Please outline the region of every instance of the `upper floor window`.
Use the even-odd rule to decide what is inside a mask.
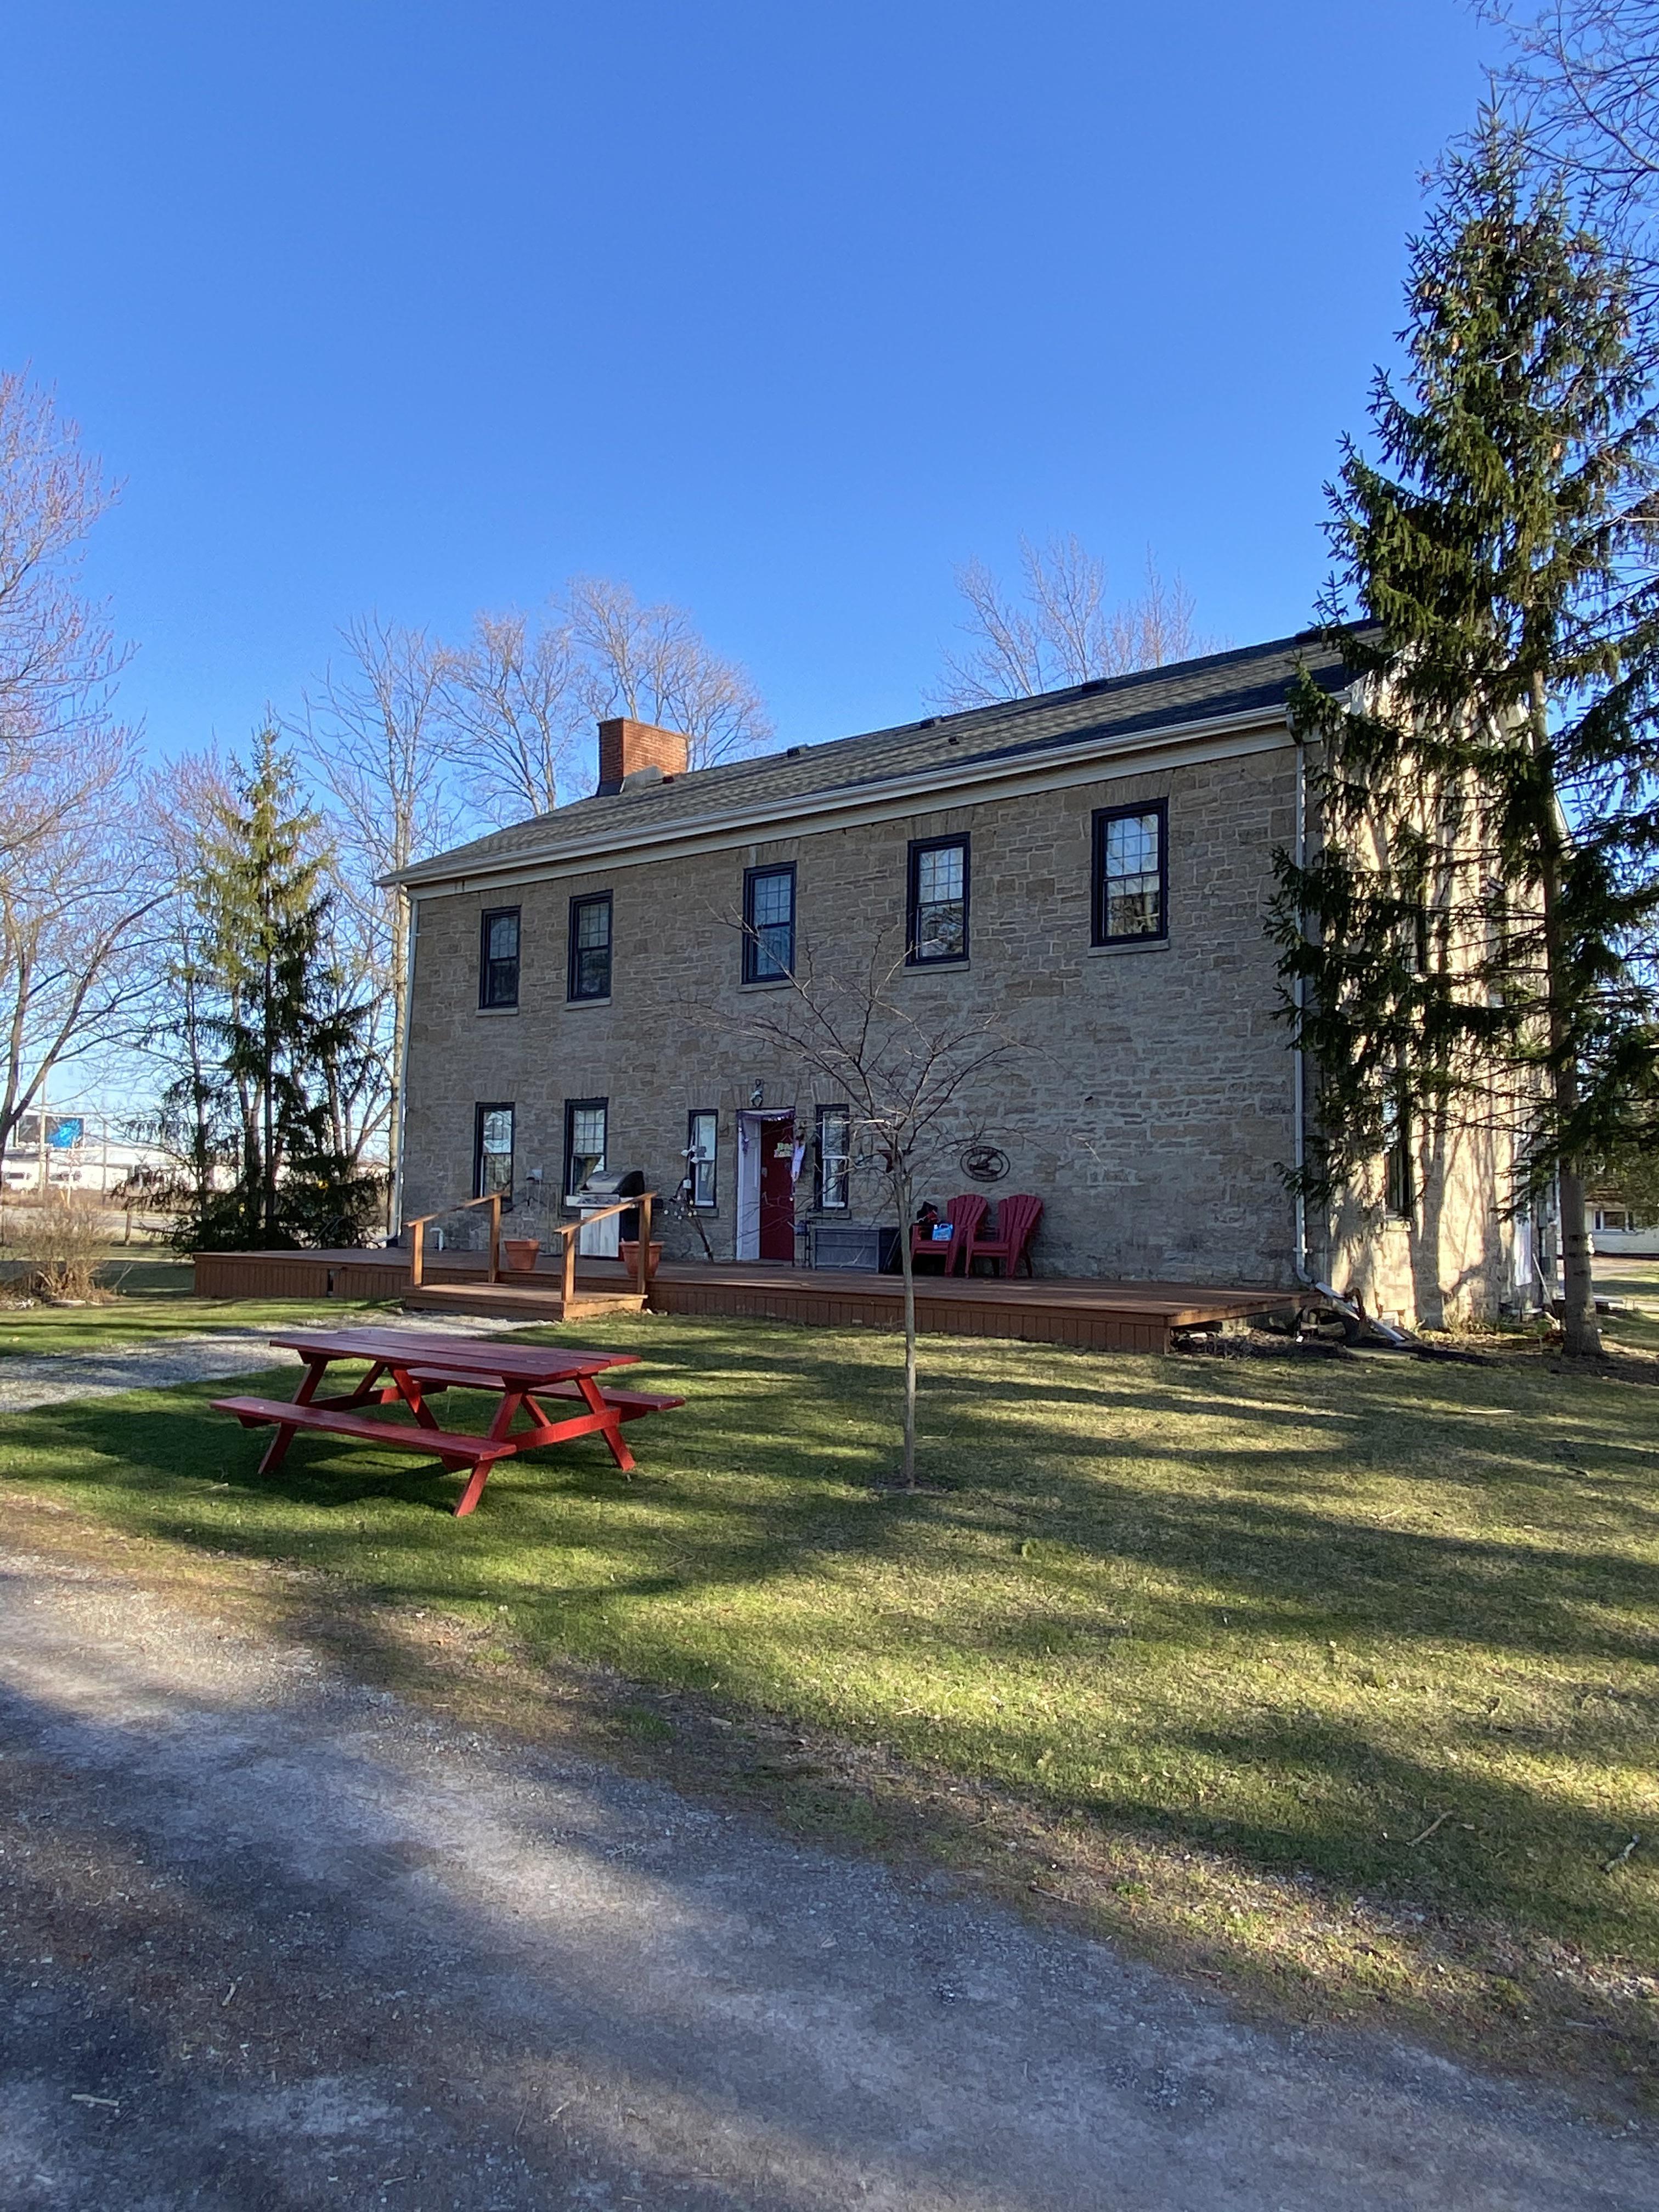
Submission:
[[[514,1176],[514,1106],[509,1103],[480,1103],[475,1109],[474,1197],[483,1197],[499,1193],[507,1205],[511,1203]]]
[[[847,1211],[850,1204],[851,1116],[847,1106],[820,1106],[817,1110],[817,1206],[824,1211]]]
[[[519,1004],[520,910],[516,908],[484,911],[482,918],[479,1006],[483,1008],[514,1007]]]
[[[605,1172],[608,1143],[608,1098],[567,1099],[565,1105],[565,1162],[563,1187],[566,1196],[572,1198],[591,1175]]]
[[[795,869],[793,864],[745,870],[744,894],[744,982],[754,982],[784,979],[793,973],[795,962]]]
[[[1094,815],[1094,942],[1098,945],[1161,939],[1167,937],[1167,804],[1161,800],[1147,805],[1097,810]]]
[[[933,964],[965,960],[968,957],[969,842],[966,835],[955,837],[911,841],[908,848],[907,957],[910,964]]]
[[[569,913],[568,996],[570,1000],[603,1000],[611,995],[612,895],[607,892],[571,899]]]
[[[716,1204],[716,1184],[718,1116],[714,1110],[692,1110],[688,1116],[687,1166],[684,1187],[690,1206],[699,1211],[714,1210]]]

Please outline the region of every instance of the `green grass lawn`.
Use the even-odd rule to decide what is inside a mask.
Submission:
[[[100,1269],[101,1280],[117,1292],[111,1304],[81,1307],[0,1304],[0,1374],[7,1357],[114,1351],[171,1336],[198,1335],[225,1328],[291,1328],[298,1313],[320,1310],[328,1317],[370,1310],[357,1301],[331,1300],[302,1307],[293,1301],[205,1300],[194,1297],[191,1262],[149,1248],[137,1247],[129,1252],[114,1251]],[[22,1263],[0,1261],[0,1283],[16,1273]]]
[[[471,1522],[447,1514],[459,1484],[430,1462],[302,1437],[276,1479],[254,1474],[264,1443],[210,1410],[218,1384],[6,1418],[0,1477],[166,1547],[307,1570],[386,1615],[471,1622],[467,1667],[597,1663],[738,1723],[769,1715],[938,1784],[931,1845],[960,1860],[972,1842],[946,1800],[957,1777],[1025,1821],[1024,1876],[1088,1906],[1099,1923],[1298,1988],[1401,2002],[1501,2050],[1591,2021],[1596,2062],[1638,2075],[1659,2002],[1658,1388],[1534,1356],[1480,1367],[1376,1356],[1334,1362],[1085,1355],[1040,1347],[930,1339],[924,1348],[924,1471],[932,1495],[889,1492],[898,1346],[874,1334],[632,1316],[605,1322],[605,1341],[641,1350],[641,1387],[684,1391],[688,1407],[631,1430],[641,1466],[628,1482],[591,1442],[498,1468]],[[787,1793],[867,1806],[878,1784],[855,1759]],[[1641,1316],[1615,1325],[1629,1345],[1659,1334]]]

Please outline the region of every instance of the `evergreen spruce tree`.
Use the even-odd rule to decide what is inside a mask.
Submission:
[[[1396,1142],[1419,1163],[1415,1202],[1424,1204],[1449,1139],[1480,1131],[1521,1145],[1512,1204],[1555,1186],[1560,1195],[1567,1349],[1597,1352],[1582,1163],[1654,1141],[1655,1034],[1632,951],[1659,912],[1653,720],[1659,665],[1659,595],[1654,582],[1656,417],[1632,336],[1626,272],[1601,241],[1577,225],[1559,181],[1531,174],[1514,140],[1491,118],[1447,167],[1431,219],[1411,252],[1407,391],[1379,373],[1372,398],[1375,460],[1349,443],[1332,501],[1337,570],[1321,611],[1358,684],[1335,697],[1300,679],[1292,708],[1310,754],[1320,841],[1309,858],[1280,853],[1274,930],[1297,1038],[1314,1066],[1314,1143],[1301,1180],[1310,1197],[1355,1188]]]
[[[298,805],[295,775],[272,728],[259,732],[237,810],[212,843],[196,896],[205,925],[202,965],[212,978],[216,1005],[205,1024],[217,1043],[216,1081],[221,1115],[234,1127],[237,1175],[230,1191],[202,1193],[200,1241],[219,1249],[358,1242],[376,1200],[372,1179],[355,1173],[332,1135],[330,1105],[340,1066],[362,1051],[366,1010],[349,1004],[327,951],[331,899],[316,817]]]

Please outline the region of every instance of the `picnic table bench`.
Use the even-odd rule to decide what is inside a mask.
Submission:
[[[259,1463],[262,1474],[280,1466],[295,1434],[302,1428],[436,1456],[447,1471],[471,1470],[454,1512],[462,1517],[475,1510],[492,1467],[501,1458],[592,1433],[602,1436],[617,1468],[627,1473],[636,1464],[621,1434],[622,1423],[683,1405],[683,1397],[603,1387],[597,1379],[610,1370],[639,1363],[636,1353],[516,1344],[403,1329],[359,1328],[272,1336],[272,1346],[300,1352],[307,1370],[291,1401],[240,1395],[211,1401],[248,1429],[270,1425],[276,1431]],[[495,1394],[501,1402],[484,1435],[442,1429],[428,1401],[452,1388]],[[337,1361],[364,1362],[365,1372],[348,1392],[321,1397],[317,1392],[330,1366]],[[359,1408],[402,1404],[414,1424],[375,1418]],[[556,1418],[539,1402],[545,1400],[579,1403],[581,1412]],[[521,1416],[529,1425],[513,1430]]]

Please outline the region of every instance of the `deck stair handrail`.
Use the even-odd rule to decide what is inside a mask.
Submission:
[[[562,1297],[567,1310],[574,1303],[578,1240],[584,1227],[612,1216],[638,1211],[639,1238],[635,1262],[635,1287],[643,1299],[649,1294],[653,1273],[650,1255],[652,1206],[658,1194],[648,1191],[615,1204],[586,1209],[579,1219],[550,1224],[562,1238]],[[502,1194],[497,1191],[407,1220],[404,1224],[410,1232],[410,1289],[420,1289],[423,1283],[425,1230],[428,1224],[449,1213],[485,1205],[490,1208],[489,1257],[487,1279],[491,1285],[501,1281],[500,1251]]]

